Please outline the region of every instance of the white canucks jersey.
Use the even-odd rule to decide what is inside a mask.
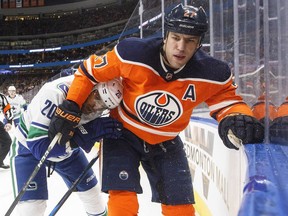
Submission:
[[[48,130],[51,119],[54,114],[56,107],[63,102],[66,97],[69,87],[73,79],[73,76],[67,76],[45,84],[36,95],[28,106],[26,111],[24,111],[21,117],[19,126],[16,129],[15,135],[18,141],[24,146],[29,149],[33,152],[29,147],[29,142],[31,145],[43,142],[43,140],[47,140],[48,134]],[[54,161],[60,161],[70,156],[71,152],[64,155],[56,158],[49,158],[49,160]],[[48,142],[47,148],[49,144]]]
[[[12,111],[14,116],[14,118],[18,118],[21,114],[23,110],[23,106],[27,105],[26,104],[26,102],[22,95],[16,94],[17,95],[13,98],[12,98],[9,96],[7,96],[7,99],[9,103],[11,106]]]
[[[33,151],[39,151],[34,147],[31,150],[31,146],[37,146],[39,144],[43,144],[43,142],[47,142],[47,148],[50,142],[51,141],[47,141],[50,122],[53,116],[57,106],[63,102],[66,98],[68,90],[75,76],[71,75],[64,77],[60,78],[51,82],[46,83],[39,91],[28,106],[26,111],[21,115],[20,122],[16,130],[15,135],[18,141],[19,142],[33,153]],[[86,115],[82,114],[80,124],[84,124],[98,117],[101,114],[95,113],[88,114]],[[60,161],[68,157],[70,157],[72,152],[71,151],[61,156],[47,158],[51,161]]]

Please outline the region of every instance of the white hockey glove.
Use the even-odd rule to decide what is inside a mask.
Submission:
[[[228,116],[221,120],[218,127],[218,131],[219,135],[223,141],[224,145],[229,148],[239,150],[239,147],[244,144],[259,143],[263,142],[264,138],[264,126],[260,121],[253,117],[245,115],[238,114],[236,115],[232,115]]]

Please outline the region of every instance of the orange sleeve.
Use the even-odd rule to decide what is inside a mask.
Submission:
[[[258,103],[252,106],[252,111],[255,117],[259,120],[264,118],[265,116],[265,103],[263,102],[259,103]]]
[[[206,103],[208,104],[210,111],[211,109],[210,115],[214,118],[219,122],[225,117],[228,115],[233,114],[242,114],[252,116],[254,116],[252,111],[250,107],[244,102],[242,97],[240,95],[236,94],[237,85],[234,84],[232,79],[231,79],[223,86],[220,85],[218,89],[217,90],[217,86],[215,86],[215,95],[207,100]]]
[[[288,102],[284,103],[283,104],[279,106],[277,113],[277,117],[279,117],[288,116]]]
[[[81,108],[83,104],[86,100],[90,93],[94,85],[86,76],[79,73],[80,74],[76,73],[73,75],[75,76],[73,81],[69,89],[68,94],[66,99],[71,100],[77,103],[81,110]]]
[[[121,76],[124,77],[129,73],[131,65],[129,64],[123,64],[117,56],[115,48],[113,50],[108,52],[104,55],[98,56],[94,54],[82,62],[77,71],[74,75],[74,79],[70,87],[68,92],[67,99],[75,102],[79,105],[80,109],[93,88],[94,85],[99,82],[105,82]],[[120,70],[121,66],[123,70]],[[124,71],[122,75],[121,71]]]
[[[266,106],[265,108],[266,104],[263,102],[259,102],[261,103],[258,103],[253,106],[252,107],[252,111],[254,115],[258,120],[263,119],[266,115]],[[269,105],[269,117],[272,121],[277,115],[277,109],[274,105],[270,104]]]
[[[238,114],[242,114],[250,116],[254,116],[252,111],[248,105],[244,103],[237,103],[239,104],[235,104],[221,110],[216,114],[216,118],[219,123],[225,116],[236,113]]]

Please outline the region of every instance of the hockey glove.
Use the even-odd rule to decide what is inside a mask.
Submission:
[[[255,143],[259,143],[263,142],[264,138],[264,126],[260,121],[253,117],[245,115],[232,115],[226,117],[220,121],[218,128],[218,132],[225,146],[229,148],[238,150],[241,145],[244,144]]]
[[[58,106],[53,117],[52,118],[49,126],[48,135],[51,141],[59,131],[62,135],[61,139],[59,140],[59,144],[65,146],[67,141],[71,139],[73,136],[76,127],[80,121],[81,116],[81,112],[78,106],[75,102],[67,100],[64,100],[63,103]]]
[[[270,141],[274,143],[288,145],[288,116],[283,116],[285,117],[279,117],[273,120],[273,121],[269,128],[270,136]]]
[[[75,133],[73,137],[70,141],[72,147],[80,146],[86,153],[89,153],[94,145],[96,141],[98,141],[102,139],[103,138],[110,138],[115,139],[119,138],[122,134],[122,127],[123,129],[122,123],[121,123],[116,120],[109,117],[104,117],[100,118],[97,118],[92,121],[89,122],[76,128]]]

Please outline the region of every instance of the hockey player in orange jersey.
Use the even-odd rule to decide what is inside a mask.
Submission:
[[[111,112],[111,116],[123,123],[124,129],[120,140],[104,139],[102,149],[102,191],[109,193],[108,216],[136,216],[139,208],[137,194],[142,193],[140,182],[139,164],[141,164],[147,174],[152,192],[152,201],[161,203],[162,214],[166,216],[189,216],[194,215],[194,197],[191,176],[182,142],[178,135],[188,124],[194,108],[202,102],[206,102],[211,112],[211,116],[219,121],[219,134],[228,148],[238,149],[241,144],[262,142],[264,137],[263,126],[253,115],[251,110],[235,92],[236,88],[232,80],[232,75],[227,64],[208,55],[201,50],[201,42],[208,29],[207,16],[202,7],[198,8],[179,4],[169,12],[165,18],[165,38],[156,37],[144,39],[134,38],[124,39],[115,46],[113,50],[102,56],[92,55],[80,65],[69,91],[67,99],[60,108],[65,112],[77,116],[82,105],[91,90],[96,83],[106,81],[118,77],[122,78],[123,88],[123,103]],[[72,133],[64,133],[60,142],[65,143],[73,134],[75,123],[62,118],[56,114],[52,119],[50,126],[50,135],[52,139],[56,132],[62,132],[68,129]]]

